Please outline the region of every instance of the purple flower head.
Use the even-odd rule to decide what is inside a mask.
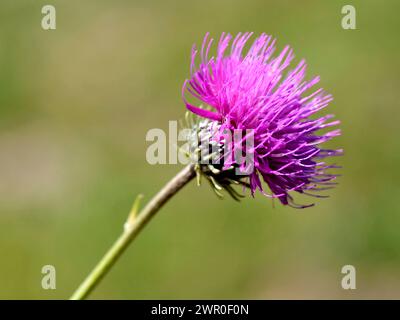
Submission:
[[[294,68],[284,73],[289,66],[294,57],[292,50],[287,45],[276,57],[272,56],[275,50],[275,40],[270,36],[263,34],[256,39],[244,55],[243,50],[252,33],[239,34],[232,40],[232,35],[223,33],[219,41],[216,56],[210,57],[210,49],[213,41],[206,34],[200,52],[200,64],[196,66],[197,49],[193,47],[191,63],[191,78],[183,84],[183,93],[187,92],[211,108],[205,109],[191,104],[184,98],[186,106],[194,114],[219,124],[220,135],[224,129],[252,130],[254,137],[254,147],[246,151],[253,153],[254,169],[248,176],[248,186],[253,196],[257,189],[263,194],[280,200],[282,204],[300,207],[308,207],[295,205],[289,192],[294,191],[319,197],[313,191],[325,190],[335,184],[336,175],[326,173],[327,169],[337,167],[324,163],[324,158],[341,154],[342,150],[321,149],[319,145],[340,134],[340,130],[333,130],[317,135],[316,131],[337,125],[340,121],[330,121],[333,115],[311,118],[315,113],[324,108],[332,101],[332,96],[319,89],[309,92],[319,81],[319,77],[315,77],[308,81],[304,81],[306,69],[305,61],[301,60]],[[270,192],[264,190],[261,179],[268,185]]]

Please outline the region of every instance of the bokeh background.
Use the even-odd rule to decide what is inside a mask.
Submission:
[[[342,120],[343,135],[329,145],[345,148],[345,156],[337,159],[343,167],[339,186],[330,193],[331,198],[318,200],[315,207],[305,210],[286,208],[261,196],[238,203],[228,199],[219,201],[206,184],[199,188],[193,183],[176,196],[149,225],[90,297],[100,299],[179,299],[206,298],[210,299],[329,298],[400,298],[400,184],[398,124],[400,115],[399,94],[399,1],[195,1],[1,0],[0,8],[0,299],[65,299],[70,295],[121,232],[122,225],[136,195],[143,192],[146,201],[180,168],[176,165],[149,165],[145,158],[147,131],[152,128],[168,129],[168,121],[182,118],[185,110],[181,98],[181,86],[189,71],[190,49],[193,43],[200,43],[207,30],[216,38],[223,31],[234,33],[245,31],[266,32],[277,37],[279,49],[288,43],[294,48],[297,59],[307,58],[309,75],[321,74],[321,85],[336,98],[327,110]],[[41,7],[46,4],[55,5],[57,12],[57,30],[44,32],[41,27]],[[353,4],[357,11],[357,30],[342,30],[341,9],[344,4]],[[357,269],[357,290],[341,289],[341,268],[349,263]],[[41,268],[48,264],[55,265],[57,273],[57,290],[43,290]]]

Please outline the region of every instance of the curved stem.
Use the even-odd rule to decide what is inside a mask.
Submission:
[[[192,179],[196,176],[193,165],[189,165],[181,171],[160,190],[141,211],[137,217],[130,223],[126,225],[125,230],[93,270],[70,298],[72,300],[78,300],[85,299],[95,287],[111,268],[132,241],[165,203]]]

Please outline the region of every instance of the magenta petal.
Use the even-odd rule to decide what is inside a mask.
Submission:
[[[221,116],[211,111],[196,107],[187,103],[186,102],[186,106],[188,110],[198,115],[199,116],[210,119],[211,120],[219,121],[221,120]]]

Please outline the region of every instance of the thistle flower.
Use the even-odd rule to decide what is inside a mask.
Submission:
[[[231,35],[223,33],[219,42],[216,57],[208,57],[213,40],[205,36],[200,54],[201,62],[196,68],[195,61],[197,54],[196,48],[192,49],[191,78],[183,84],[183,93],[188,92],[208,106],[211,110],[193,105],[184,99],[187,109],[201,118],[195,122],[191,121],[187,134],[189,150],[183,150],[196,164],[190,163],[168,182],[143,208],[139,210],[141,195],[137,198],[125,224],[121,235],[71,297],[73,300],[86,298],[144,227],[167,202],[195,177],[205,176],[212,185],[215,192],[222,197],[221,190],[225,189],[232,197],[238,200],[241,195],[231,185],[240,184],[250,189],[253,197],[257,189],[266,196],[279,199],[282,204],[303,208],[308,206],[295,205],[290,191],[322,197],[309,192],[331,188],[337,175],[326,173],[327,169],[337,167],[323,162],[324,158],[341,154],[342,150],[321,149],[319,145],[340,134],[339,130],[330,131],[317,135],[316,131],[338,125],[339,121],[328,122],[334,115],[328,115],[318,118],[311,116],[328,105],[333,97],[319,89],[311,93],[306,93],[320,80],[317,76],[309,81],[304,81],[306,65],[303,59],[294,69],[282,74],[294,57],[291,49],[287,47],[276,57],[272,57],[275,47],[275,40],[264,34],[257,38],[244,57],[242,52],[252,33],[238,34],[232,42],[230,54],[224,55],[232,39]],[[244,149],[246,154],[245,158],[253,160],[250,164],[239,156]],[[270,193],[264,190],[261,179],[269,186]],[[246,144],[249,137],[251,141],[250,145]]]
[[[212,41],[206,33],[200,52],[200,64],[196,66],[197,49],[193,46],[191,58],[191,77],[183,84],[183,96],[187,92],[208,106],[208,109],[193,105],[183,98],[188,110],[210,122],[218,123],[218,129],[214,134],[215,141],[223,141],[225,130],[251,130],[253,134],[254,146],[246,151],[252,155],[254,160],[254,170],[245,177],[252,195],[258,190],[266,196],[279,199],[282,204],[304,208],[312,205],[295,205],[291,191],[318,197],[324,197],[313,192],[327,189],[332,186],[337,175],[327,173],[327,169],[338,167],[324,163],[324,158],[341,154],[342,150],[322,149],[319,145],[340,134],[340,130],[333,130],[318,135],[316,131],[337,125],[340,121],[330,121],[334,116],[330,114],[317,118],[310,117],[327,106],[332,100],[332,96],[326,93],[320,88],[310,93],[309,90],[319,82],[319,76],[305,82],[306,63],[302,59],[295,67],[284,74],[294,57],[292,50],[287,45],[277,57],[272,56],[275,50],[275,40],[264,33],[255,40],[245,55],[242,52],[252,33],[238,34],[232,41],[232,35],[223,33],[219,41],[215,57],[209,57]],[[210,170],[210,165],[202,165],[202,171],[220,187],[230,186],[231,182],[243,182],[243,176],[234,177],[231,173],[228,178],[225,171],[234,168],[235,162],[225,163],[216,170]],[[223,147],[234,150],[242,146],[242,139],[239,144],[231,141]],[[266,191],[260,179],[266,183],[271,192]]]

